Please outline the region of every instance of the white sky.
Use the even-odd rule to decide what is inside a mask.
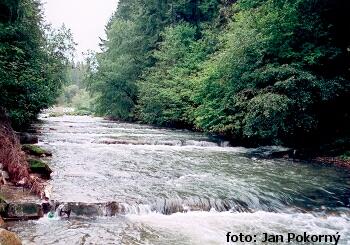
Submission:
[[[117,7],[118,0],[41,0],[43,4],[46,22],[51,23],[55,28],[59,27],[64,23],[68,29],[70,28],[74,36],[75,43],[78,43],[77,50],[77,58],[78,60],[82,59],[82,52],[89,50],[99,51],[100,50],[98,45],[100,41],[98,37],[105,38],[105,26]]]

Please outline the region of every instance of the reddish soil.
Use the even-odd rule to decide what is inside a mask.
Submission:
[[[350,170],[350,160],[346,160],[342,159],[339,157],[331,157],[324,156],[320,157],[317,157],[311,160],[314,160],[316,162],[329,164],[333,164],[337,166],[342,167],[349,168]]]
[[[4,170],[8,172],[10,179],[15,185],[20,185],[29,188],[34,194],[42,195],[45,185],[44,181],[36,176],[30,174],[29,166],[27,160],[25,153],[21,150],[21,146],[17,137],[11,126],[9,121],[4,110],[0,108],[0,162],[2,165]],[[0,185],[2,184],[2,176],[1,178]]]

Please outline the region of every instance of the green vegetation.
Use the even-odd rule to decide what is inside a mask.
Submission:
[[[69,58],[74,47],[70,31],[64,27],[60,30],[54,30],[43,24],[39,0],[0,0],[0,105],[6,109],[16,129],[25,126],[34,119],[41,109],[49,107],[58,101],[59,105],[76,108],[74,114],[86,115],[92,112],[112,118],[141,122],[164,126],[192,128],[225,136],[237,144],[255,145],[264,144],[282,144],[296,147],[333,146],[343,151],[349,149],[350,125],[349,101],[350,89],[350,40],[347,34],[349,2],[342,0],[177,0],[170,1],[156,0],[120,0],[116,11],[106,26],[107,39],[102,41],[102,52],[88,55],[86,64],[72,62]]]
[[[198,0],[176,1],[163,1],[159,0],[153,1],[127,0],[121,0],[118,5],[118,9],[107,25],[107,39],[103,43],[103,52],[95,56],[88,59],[90,74],[87,80],[89,85],[89,90],[97,96],[97,113],[119,119],[126,120],[132,120],[139,118],[138,113],[135,109],[139,102],[139,82],[145,72],[150,68],[156,66],[157,57],[152,53],[157,49],[162,38],[161,34],[166,28],[176,24],[186,22],[194,27],[187,26],[193,29],[191,35],[195,35],[195,39],[200,34],[195,26],[199,20],[208,21],[216,16],[218,11],[218,0],[213,0],[197,1]],[[174,45],[172,52],[179,52],[181,56],[185,50],[175,50],[181,46],[175,47]],[[175,53],[173,57],[177,56]]]
[[[74,109],[73,111],[69,112],[62,112],[62,114],[79,115],[90,115],[94,110],[94,100],[86,89],[86,85],[84,81],[87,75],[87,68],[85,64],[78,62],[76,63],[72,62],[68,69],[67,76],[67,82],[64,86],[61,94],[57,100],[57,105],[62,107],[66,107]],[[57,111],[50,114],[52,116],[57,115],[61,115]]]
[[[66,80],[66,69],[68,62],[68,58],[74,48],[74,44],[70,31],[63,26],[60,30],[54,30],[42,22],[42,14],[40,10],[41,5],[38,0],[0,0],[0,89],[1,93],[0,100],[0,106],[6,109],[10,117],[12,124],[15,129],[19,129],[28,126],[31,121],[35,119],[40,110],[54,104],[57,96],[59,95],[62,86]]]
[[[340,158],[341,159],[346,161],[350,161],[350,151],[347,151],[341,155]]]
[[[29,161],[28,161],[30,165],[30,167],[34,169],[38,168],[42,168],[46,166],[46,165],[43,161],[36,159],[29,159]]]
[[[49,167],[44,161],[37,159],[29,159],[28,161],[30,168],[31,172],[34,173],[40,174],[44,177],[49,178],[52,171]]]
[[[40,156],[45,155],[49,156],[52,155],[51,153],[44,149],[36,145],[27,144],[23,144],[25,145],[22,145],[22,150],[31,155]]]
[[[192,128],[225,136],[237,143],[250,145],[265,144],[281,144],[298,147],[307,147],[334,142],[349,136],[350,122],[349,105],[350,85],[349,80],[350,50],[350,40],[347,33],[349,2],[341,0],[240,0],[236,1],[222,0],[177,0],[171,1],[149,0],[120,0],[117,10],[107,25],[107,39],[103,43],[103,52],[89,57],[88,62],[89,74],[87,78],[89,90],[97,97],[97,113],[123,120],[136,120],[157,125]],[[341,148],[350,148],[347,140]]]

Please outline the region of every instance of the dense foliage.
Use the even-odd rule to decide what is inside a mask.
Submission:
[[[62,84],[66,81],[66,71],[67,59],[74,48],[74,45],[70,31],[64,27],[59,30],[52,30],[49,26],[45,26],[42,21],[42,15],[40,9],[40,2],[36,0],[0,0],[0,7],[0,106],[6,109],[15,128],[24,127],[30,123],[42,109],[54,104],[56,97],[59,95]]]
[[[170,1],[152,0],[120,0],[118,9],[107,25],[107,39],[102,44],[103,52],[96,55],[95,62],[90,62],[90,89],[98,95],[99,113],[125,120],[140,120],[146,123],[168,126],[188,127],[224,135],[237,142],[249,144],[282,144],[304,146],[333,142],[341,137],[344,142],[348,142],[350,119],[349,110],[350,80],[350,40],[347,34],[348,30],[350,3],[345,0],[205,0],[174,0]]]
[[[84,81],[87,75],[87,68],[85,63],[81,62],[72,62],[67,70],[67,82],[64,84],[61,95],[57,98],[57,106],[64,108],[70,108],[74,109],[71,114],[78,115],[87,115],[91,114],[94,110],[94,99],[90,95],[90,94],[86,89],[86,85]]]
[[[98,70],[95,70],[96,66],[92,63],[91,67],[92,73],[89,79],[90,88],[98,97],[97,111],[102,114],[121,119],[128,120],[137,118],[135,108],[138,103],[138,82],[144,71],[154,66],[157,60],[153,52],[158,46],[158,42],[162,39],[161,34],[166,28],[177,23],[187,22],[194,26],[201,20],[207,20],[213,18],[218,9],[218,0],[207,0],[203,1],[193,0],[172,1],[156,0],[147,1],[135,0],[121,0],[118,5],[118,9],[107,25],[107,40],[103,42],[102,46],[104,52],[97,54],[96,59]],[[200,34],[195,29],[195,35]]]

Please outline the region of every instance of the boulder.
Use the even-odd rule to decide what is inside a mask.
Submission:
[[[17,135],[19,139],[21,144],[34,144],[38,143],[38,137],[34,135],[24,132],[18,132]]]
[[[45,200],[41,203],[41,207],[43,212],[43,214],[47,214],[49,212],[53,209],[53,206],[51,202],[47,199]]]
[[[86,216],[113,216],[119,213],[119,205],[117,202],[97,203],[85,203],[77,202],[75,203],[68,203],[60,204],[62,210],[66,212],[67,211],[71,212],[70,211],[76,215],[81,216],[81,215]]]
[[[21,245],[22,243],[19,237],[13,232],[11,232],[2,228],[0,228],[0,244],[3,245]]]
[[[48,165],[48,164],[41,160],[37,159],[29,159],[28,161],[30,168],[31,172],[34,173],[39,174],[44,178],[49,179],[52,172],[52,171]]]
[[[7,210],[5,218],[13,219],[15,220],[19,220],[36,219],[42,217],[43,214],[41,205],[36,203],[9,203],[7,207]]]
[[[106,214],[104,215],[110,216],[114,216],[119,213],[119,208],[120,210],[119,204],[116,202],[108,202],[106,205]]]
[[[254,157],[269,158],[280,158],[285,156],[289,156],[294,151],[290,148],[288,148],[280,146],[262,146],[264,147],[260,147],[248,150],[247,154],[250,156]]]
[[[121,207],[119,203],[113,201],[111,202],[93,203],[71,202],[65,203],[61,203],[57,202],[56,205],[56,211],[60,211],[61,215],[73,213],[74,215],[83,216],[114,216],[119,213],[120,213],[121,209],[120,210]]]
[[[70,210],[77,215],[94,216],[104,215],[103,214],[103,212],[98,204],[79,203],[75,203],[73,204],[65,204],[66,209]]]
[[[52,153],[36,145],[29,144],[26,144],[22,145],[22,150],[26,152],[27,154],[35,156],[52,156]]]

